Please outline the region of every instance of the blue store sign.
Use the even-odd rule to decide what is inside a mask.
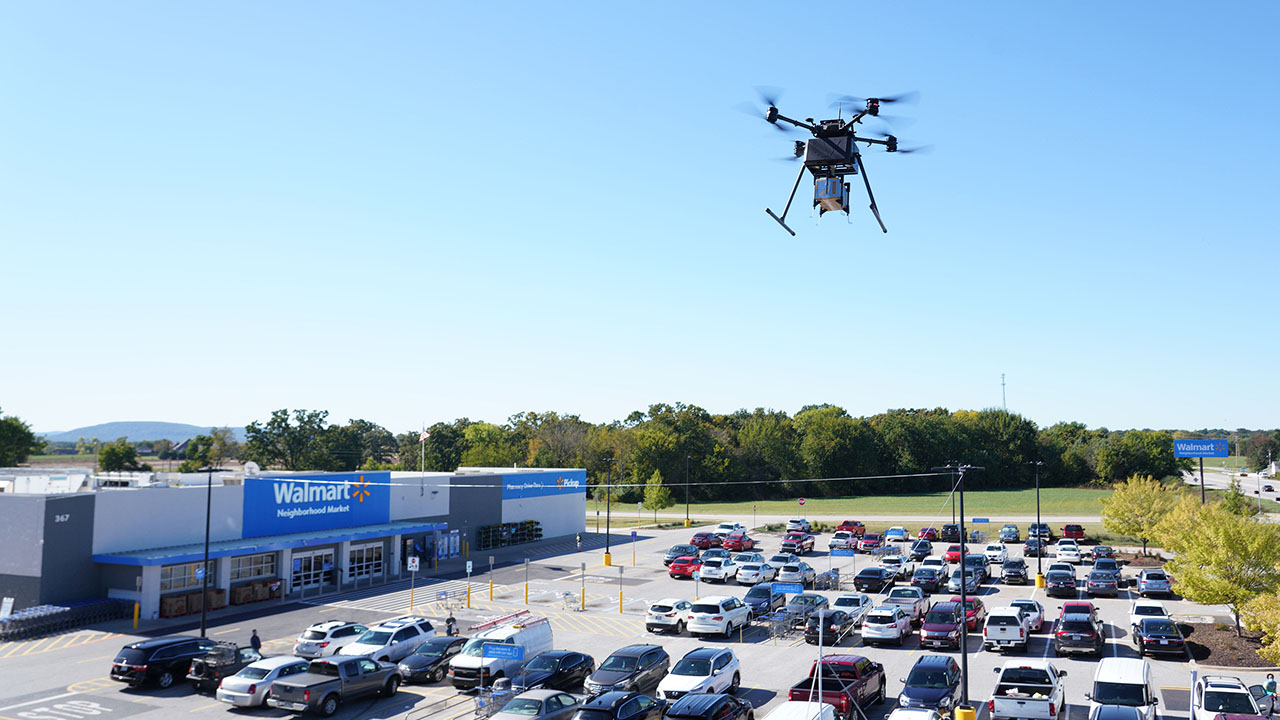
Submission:
[[[1175,457],[1182,458],[1209,457],[1229,457],[1228,442],[1224,439],[1188,439],[1186,440],[1174,440],[1175,450]]]
[[[503,476],[503,491],[502,496],[503,500],[570,494],[586,494],[586,470],[571,470],[540,473],[522,473]]]
[[[306,474],[285,476],[246,477],[244,483],[243,527],[242,538],[255,537],[387,523],[389,519],[390,489],[390,472]]]

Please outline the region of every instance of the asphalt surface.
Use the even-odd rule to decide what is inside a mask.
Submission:
[[[644,632],[643,609],[655,600],[725,594],[742,596],[746,587],[699,584],[669,578],[661,561],[665,549],[687,540],[690,530],[642,531],[635,543],[612,541],[612,566],[605,567],[601,550],[531,559],[528,576],[529,601],[525,602],[525,570],[521,563],[494,570],[492,601],[486,574],[473,577],[470,609],[462,598],[452,607],[437,602],[439,588],[466,589],[457,578],[414,588],[413,610],[443,626],[443,618],[451,609],[463,626],[521,610],[550,619],[557,648],[582,650],[601,662],[614,650],[632,643],[651,642],[663,645],[674,661],[693,648],[712,644],[731,647],[742,661],[742,694],[756,706],[759,719],[785,698],[786,689],[804,676],[819,650],[795,635],[775,639],[764,626],[753,626],[727,642],[705,642],[686,636],[657,636]],[[136,636],[125,623],[115,623],[33,641],[0,644],[0,718],[196,718],[227,713],[271,717],[288,715],[275,709],[239,711],[179,684],[165,691],[154,688],[129,689],[107,679],[110,663],[117,650]],[[270,604],[246,614],[213,616],[207,632],[211,638],[247,643],[251,630],[257,629],[268,654],[287,654],[296,636],[311,623],[331,619],[349,619],[368,624],[409,611],[409,588],[398,583],[315,599],[306,604]],[[395,698],[357,701],[341,707],[340,718],[430,718],[434,720],[474,717],[472,699],[440,685],[406,687]],[[889,702],[869,708],[868,720],[878,720],[887,714],[912,664],[923,654],[941,652],[921,650],[914,635],[901,647],[867,647],[855,633],[830,651],[865,655],[886,666]],[[1034,636],[1026,654],[1006,656],[982,651],[980,638],[973,637],[968,652],[968,691],[982,718],[995,680],[993,670],[1012,658],[1052,656],[1046,631]],[[1186,719],[1192,671],[1199,669],[1190,659],[1148,659],[1160,697],[1159,715],[1170,720]],[[1095,599],[1108,630],[1107,655],[1136,658],[1127,626],[1130,593],[1124,589],[1118,598]],[[1065,657],[1054,662],[1067,671],[1068,720],[1085,720],[1088,708],[1087,698],[1097,660]],[[1037,598],[1055,618],[1059,601],[1049,601],[1033,586],[1004,586],[984,585],[978,595],[989,608],[1003,605],[1016,598]],[[820,571],[837,566],[847,578],[872,561],[868,557],[830,558],[825,549],[827,534],[816,538],[818,550],[804,559]],[[1222,616],[1226,611],[1179,600],[1166,600],[1171,612],[1185,617]],[[148,636],[190,630],[191,621],[143,629]],[[762,552],[770,554],[778,548],[779,536],[761,536]],[[1262,672],[1227,672],[1250,684],[1262,681]],[[1020,545],[1009,545],[1013,555],[1020,554]],[[842,593],[823,591],[831,600]],[[585,592],[587,610],[579,610]],[[958,651],[940,651],[958,657]]]

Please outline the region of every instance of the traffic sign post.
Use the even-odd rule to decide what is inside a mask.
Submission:
[[[623,572],[624,568],[621,566],[618,567],[619,573],[619,613],[621,614],[623,611]]]
[[[411,583],[409,601],[410,614],[414,614],[414,596],[416,573],[420,566],[420,560],[417,556],[408,558],[407,563],[407,567],[411,574]]]
[[[638,533],[634,529],[631,533],[631,538],[633,550],[633,569],[636,565],[636,552],[635,545]]]
[[[489,600],[493,602],[493,592],[494,588],[493,579],[493,567],[495,559],[493,555],[489,555]]]
[[[470,579],[473,568],[473,562],[469,560],[466,563],[467,584],[466,589],[466,606],[469,610],[471,607],[471,584]]]
[[[1229,453],[1228,442],[1224,439],[1220,440],[1214,439],[1191,439],[1187,440],[1174,440],[1175,458],[1199,458],[1200,481],[1201,497],[1202,504],[1206,503],[1206,495],[1204,479],[1204,457],[1228,457]]]
[[[585,562],[581,564],[581,571],[580,575],[581,583],[581,610],[585,612],[585,583],[586,567]]]
[[[641,522],[642,522],[641,518],[642,502],[637,502],[637,528],[641,527]]]

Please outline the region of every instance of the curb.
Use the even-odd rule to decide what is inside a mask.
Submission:
[[[1244,672],[1280,672],[1280,666],[1266,667],[1230,666],[1220,666],[1201,664],[1192,660],[1193,663],[1197,669],[1212,670],[1218,670]]]

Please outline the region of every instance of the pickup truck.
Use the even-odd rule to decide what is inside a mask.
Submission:
[[[203,656],[192,660],[187,678],[196,692],[212,692],[217,689],[223,678],[234,675],[250,664],[262,659],[261,653],[250,647],[241,647],[229,642],[218,642]]]
[[[346,659],[339,656],[312,661],[306,672],[273,682],[267,700],[267,705],[297,713],[316,712],[327,717],[335,714],[340,704],[354,698],[377,693],[389,697],[395,694],[402,681],[395,664],[358,657]]]
[[[793,553],[797,555],[803,555],[814,550],[814,537],[803,532],[791,532],[786,535],[781,543],[780,552],[787,553]]]
[[[855,717],[854,706],[861,708],[873,703],[882,703],[885,697],[886,683],[883,666],[864,657],[855,655],[831,655],[823,658],[820,667],[818,661],[812,664],[809,676],[792,686],[788,692],[788,699],[792,701],[820,701],[834,706],[838,717],[847,720]]]
[[[1026,720],[1052,720],[1064,716],[1065,700],[1062,679],[1067,674],[1065,670],[1058,670],[1052,663],[1045,660],[1021,659],[1005,663],[1003,667],[994,669],[999,676],[992,696],[988,703],[988,714],[991,720],[1020,718]]]
[[[989,611],[983,630],[983,641],[984,649],[990,651],[994,650],[999,651],[1014,649],[1025,652],[1028,644],[1031,632],[1030,619],[1017,607],[998,607]]]
[[[884,600],[884,604],[896,605],[902,608],[910,618],[913,625],[918,626],[931,607],[931,603],[922,589],[916,586],[895,587]]]

